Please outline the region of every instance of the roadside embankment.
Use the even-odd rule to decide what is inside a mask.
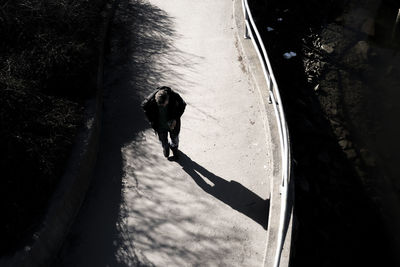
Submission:
[[[13,197],[20,197],[30,205],[36,205],[34,210],[37,217],[30,218],[20,217],[12,217],[13,221],[26,219],[25,223],[30,229],[26,231],[20,228],[13,230],[19,233],[26,233],[19,239],[15,240],[14,231],[9,231],[10,238],[14,238],[12,245],[8,247],[7,254],[2,256],[0,262],[1,266],[48,266],[61,246],[70,226],[74,219],[84,198],[91,179],[92,170],[96,161],[99,133],[101,122],[103,74],[103,60],[109,21],[113,12],[113,0],[108,5],[102,5],[99,24],[95,45],[95,51],[91,52],[97,56],[86,79],[88,83],[88,90],[94,92],[81,104],[84,109],[80,123],[72,137],[71,152],[59,158],[67,161],[64,168],[59,182],[52,182],[53,191],[35,179],[36,175],[30,177],[36,184],[34,188],[29,188],[38,195],[38,190],[43,194],[39,200],[46,197],[40,204],[36,200],[29,204],[29,198],[17,195]],[[19,176],[9,176],[8,179],[19,179]],[[25,166],[25,171],[29,171],[29,166]],[[1,203],[5,206],[10,203]],[[1,241],[6,242],[7,238]],[[50,190],[45,192],[42,190]]]
[[[252,1],[258,16],[258,24],[271,59],[287,113],[289,128],[292,139],[296,188],[295,214],[296,220],[293,266],[349,266],[360,265],[371,266],[382,265],[393,266],[393,238],[396,234],[396,211],[398,206],[396,164],[393,164],[397,156],[395,152],[398,143],[394,137],[398,127],[392,127],[397,112],[395,103],[398,85],[398,64],[396,60],[397,47],[391,43],[388,32],[388,24],[391,20],[392,1],[355,1],[270,1],[267,5],[260,1]],[[296,56],[287,57],[284,53],[291,53]]]

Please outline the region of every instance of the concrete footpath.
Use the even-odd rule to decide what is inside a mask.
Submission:
[[[231,0],[131,0],[120,0],[111,31],[111,51],[106,64],[105,80],[104,119],[99,155],[92,186],[75,224],[54,266],[261,266],[265,254],[269,201],[269,187],[273,172],[273,165],[269,127],[264,127],[265,116],[274,116],[265,113],[256,88],[252,86],[239,48]],[[179,92],[188,104],[183,116],[180,140],[181,159],[177,162],[170,162],[163,157],[161,147],[146,121],[140,105],[143,98],[160,85],[167,85]]]

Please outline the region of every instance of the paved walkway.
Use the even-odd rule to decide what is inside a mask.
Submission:
[[[58,266],[261,266],[265,252],[268,205],[269,179],[272,175],[272,163],[270,147],[263,124],[258,92],[250,84],[238,47],[231,0],[137,0],[131,1],[123,0],[118,7],[111,35],[112,43],[106,70],[106,85],[103,129],[98,161],[92,188],[59,258]],[[170,162],[163,158],[161,149],[140,108],[140,101],[158,85],[168,85],[179,92],[189,105],[182,119],[181,143],[182,159],[178,162]]]

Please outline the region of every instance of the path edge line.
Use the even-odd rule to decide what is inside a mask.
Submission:
[[[253,86],[258,89],[260,100],[265,116],[263,120],[266,134],[266,138],[271,140],[273,163],[273,177],[270,178],[270,202],[267,232],[267,242],[265,247],[264,258],[262,266],[267,267],[272,266],[276,248],[276,238],[278,233],[280,209],[280,198],[281,176],[280,150],[279,145],[280,141],[278,133],[278,129],[275,118],[269,118],[266,114],[274,114],[273,110],[269,102],[268,86],[263,75],[260,63],[250,39],[244,39],[244,16],[242,8],[241,0],[233,0],[233,18],[235,22],[237,39],[240,47],[240,53],[244,55],[245,63],[245,69],[249,72]],[[291,255],[291,250],[293,223],[293,207],[288,211],[290,218],[287,227],[287,232],[285,237],[283,251],[282,251],[280,267],[285,267],[289,266]],[[289,196],[292,202],[294,196]],[[289,187],[294,187],[292,182]]]

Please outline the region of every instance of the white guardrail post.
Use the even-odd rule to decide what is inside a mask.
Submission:
[[[274,76],[268,56],[265,48],[257,28],[253,18],[248,4],[248,0],[242,0],[242,6],[244,15],[245,27],[245,31],[244,38],[246,39],[250,38],[254,46],[261,64],[266,81],[269,88],[269,102],[273,105],[274,111],[277,121],[280,140],[282,171],[281,189],[280,187],[281,198],[280,215],[277,237],[277,244],[273,262],[273,267],[279,267],[284,243],[283,237],[288,216],[286,214],[288,206],[288,200],[290,176],[291,172],[290,168],[291,158],[287,123],[285,118],[278,86]],[[262,53],[260,51],[259,46],[261,47]]]
[[[244,37],[245,39],[249,39],[249,30],[246,24],[247,21],[248,23],[249,16],[248,18],[248,13],[246,11],[245,4],[244,6],[244,1],[242,1],[242,5],[244,12],[244,25],[245,23],[244,27],[245,31]]]

